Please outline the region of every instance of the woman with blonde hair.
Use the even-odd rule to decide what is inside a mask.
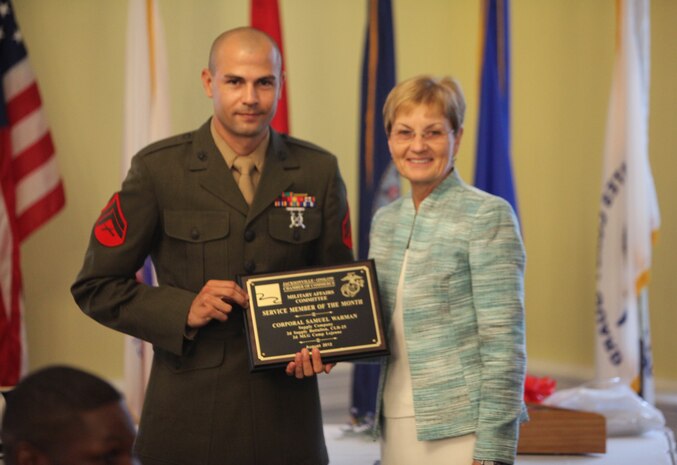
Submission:
[[[422,463],[454,465],[514,463],[520,422],[527,416],[522,396],[526,366],[523,281],[525,255],[516,217],[508,202],[464,183],[453,166],[462,137],[465,102],[460,86],[454,79],[419,76],[400,83],[389,94],[383,111],[390,152],[397,171],[411,183],[410,193],[378,211],[373,220],[370,238],[370,256],[376,263],[381,295],[390,336],[391,354],[382,364],[377,417],[381,434],[382,465]]]

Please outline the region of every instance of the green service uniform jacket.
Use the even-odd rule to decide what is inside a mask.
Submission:
[[[316,378],[300,380],[285,375],[283,368],[250,374],[242,311],[236,307],[225,324],[214,321],[199,330],[192,341],[185,337],[187,314],[195,295],[209,279],[234,280],[238,275],[341,263],[353,260],[346,192],[335,157],[316,146],[272,131],[265,164],[253,203],[248,207],[212,138],[208,121],[199,130],[154,143],[135,156],[121,190],[113,196],[94,226],[82,269],[71,289],[75,299],[85,313],[106,326],[154,344],[154,359],[135,448],[144,464],[208,465],[326,464],[328,460],[323,434],[319,398]],[[303,214],[304,227],[290,227],[290,212],[273,204],[285,191],[315,197],[315,207],[308,207]],[[152,287],[136,282],[135,273],[150,254],[157,274],[158,287]]]

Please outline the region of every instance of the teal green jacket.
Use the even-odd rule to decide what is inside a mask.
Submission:
[[[405,251],[409,243],[409,257],[404,281],[403,302],[405,339],[410,364],[418,440],[431,440],[473,433],[477,436],[474,457],[481,460],[514,461],[520,421],[526,419],[523,392],[526,364],[523,281],[525,256],[517,220],[509,204],[502,199],[467,185],[453,171],[415,210],[411,196],[406,196],[379,210],[374,217],[370,238],[370,257],[375,260],[386,325],[390,326],[397,286]],[[382,367],[377,410],[380,406],[387,364],[384,360]]]

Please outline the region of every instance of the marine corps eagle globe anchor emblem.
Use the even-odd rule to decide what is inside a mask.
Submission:
[[[346,283],[341,286],[341,292],[343,296],[351,298],[356,296],[360,290],[364,287],[365,281],[363,277],[358,275],[354,272],[349,272],[346,276],[341,279],[341,281],[346,281]]]

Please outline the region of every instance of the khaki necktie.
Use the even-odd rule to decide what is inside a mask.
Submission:
[[[238,182],[238,186],[248,205],[251,205],[253,198],[254,198],[255,188],[252,177],[252,173],[256,168],[253,160],[248,156],[238,156],[233,160],[233,165],[240,175]]]

